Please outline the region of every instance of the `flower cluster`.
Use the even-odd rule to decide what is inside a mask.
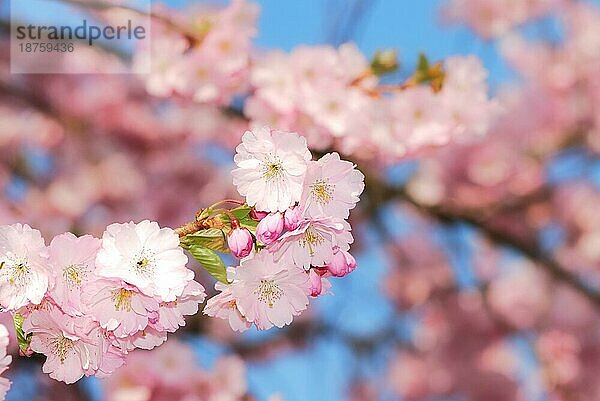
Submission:
[[[205,7],[195,12],[182,15],[170,13],[168,22],[153,24],[153,39],[148,47],[139,49],[136,55],[136,68],[142,68],[149,52],[151,63],[151,71],[146,80],[146,89],[151,95],[165,97],[178,94],[200,103],[224,105],[229,103],[232,97],[246,88],[251,48],[251,39],[256,32],[255,21],[258,14],[258,7],[243,0],[236,0],[223,9],[213,9]]]
[[[486,133],[499,111],[496,101],[488,97],[487,72],[476,56],[457,56],[448,58],[443,64],[430,64],[425,57],[421,57],[417,72],[402,85],[381,85],[375,68],[353,44],[344,44],[337,49],[327,46],[300,47],[292,51],[289,55],[276,51],[256,60],[252,68],[250,81],[254,90],[251,97],[246,102],[244,112],[256,126],[267,124],[294,131],[303,132],[311,148],[324,149],[334,144],[346,153],[353,153],[365,156],[377,155],[389,160],[396,160],[407,153],[413,153],[424,147],[445,144],[452,141],[481,136]],[[393,63],[380,54],[373,62]]]
[[[78,237],[70,233],[59,234],[46,246],[40,232],[26,225],[16,224],[0,227],[0,305],[14,314],[14,319],[26,342],[19,344],[23,353],[37,352],[47,356],[42,370],[56,380],[73,383],[85,375],[107,376],[124,363],[125,355],[135,348],[152,349],[165,341],[168,332],[173,332],[185,324],[184,315],[195,314],[205,297],[204,288],[193,280],[194,272],[186,267],[188,259],[179,245],[178,235],[172,230],[146,220],[139,223],[112,224],[106,229],[101,240],[88,235]]]
[[[237,150],[233,180],[246,201],[225,200],[198,212],[196,221],[173,230],[149,221],[110,224],[100,239],[87,235],[78,237],[68,232],[55,236],[48,246],[39,231],[22,224],[0,226],[0,306],[12,313],[21,352],[29,356],[33,351],[47,356],[42,370],[56,380],[73,383],[85,375],[108,376],[125,362],[125,356],[135,348],[151,349],[163,343],[169,334],[185,324],[184,316],[196,314],[205,297],[204,287],[194,280],[194,272],[186,267],[188,261],[184,248],[211,274],[220,280],[215,287],[220,293],[210,300],[205,308],[205,314],[228,319],[234,330],[244,330],[253,323],[260,329],[284,326],[308,306],[308,297],[327,293],[330,286],[327,276],[345,276],[356,267],[356,262],[348,252],[353,239],[347,219],[364,188],[364,177],[353,163],[341,160],[337,153],[326,154],[318,160],[313,160],[305,139],[294,133],[279,132],[265,128],[245,133]],[[226,269],[214,250],[231,253],[242,260],[239,267]],[[229,211],[216,206],[227,202],[243,205]],[[229,227],[222,223],[229,218]]]
[[[492,38],[507,34],[516,27],[527,22],[533,18],[540,17],[552,10],[552,8],[560,4],[564,0],[533,0],[523,1],[501,0],[490,1],[488,0],[452,0],[445,6],[444,13],[446,18],[452,22],[466,23],[470,27],[478,34],[486,38]]]
[[[230,248],[234,255],[241,258],[240,266],[228,269],[228,284],[216,283],[216,290],[220,292],[209,300],[204,311],[208,315],[227,319],[234,330],[244,330],[253,323],[258,329],[267,329],[273,326],[281,327],[291,323],[292,319],[308,306],[308,296],[314,297],[327,293],[330,286],[327,276],[343,276],[355,269],[357,263],[348,251],[353,239],[350,225],[346,220],[351,209],[355,207],[364,188],[364,176],[353,163],[341,159],[337,153],[329,153],[313,161],[304,138],[294,133],[273,131],[267,127],[244,133],[235,157],[236,168],[232,171],[234,182],[241,195],[245,196],[247,204],[254,207],[253,215],[258,221],[255,232],[256,244],[249,230],[234,223],[228,236]]]
[[[173,338],[154,352],[135,352],[128,358],[127,366],[122,369],[102,382],[105,400],[144,401],[161,399],[165,400],[182,401],[193,400],[216,401],[226,400],[231,401],[244,401],[247,396],[246,367],[242,359],[236,356],[225,356],[218,358],[216,362],[210,371],[201,368],[197,363],[194,353],[194,349],[187,344]]]

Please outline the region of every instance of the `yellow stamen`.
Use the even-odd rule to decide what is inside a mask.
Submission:
[[[149,262],[149,261],[146,257],[143,258],[136,262],[136,267],[137,265],[138,269],[143,270],[148,266]]]
[[[127,290],[125,289],[113,290],[111,298],[114,303],[116,312],[122,310],[129,312],[131,311],[131,299],[134,291]]]
[[[262,279],[258,288],[255,292],[258,296],[259,301],[265,303],[269,308],[273,307],[275,302],[280,299],[283,294],[283,292],[277,284],[272,280],[268,280]]]
[[[314,229],[312,225],[306,229],[304,237],[302,244],[304,246],[308,246],[309,250],[310,256],[314,256],[314,250],[313,246],[321,244],[325,239]]]
[[[53,353],[59,357],[61,364],[64,364],[69,352],[73,349],[74,345],[73,340],[67,338],[61,335],[53,339],[51,344]]]
[[[77,285],[81,284],[82,281],[80,276],[80,272],[77,266],[73,265],[68,265],[70,266],[66,266],[63,270],[63,276],[66,282],[71,285]]]
[[[326,205],[332,201],[333,195],[334,186],[330,184],[324,179],[316,179],[310,186],[310,191],[311,195],[316,201],[322,205]]]
[[[18,262],[13,268],[12,276],[9,280],[10,284],[15,284],[16,282],[21,281],[24,277],[29,271],[29,269],[26,263],[24,262]]]

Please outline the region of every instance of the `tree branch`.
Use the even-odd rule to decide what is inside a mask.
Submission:
[[[582,295],[598,307],[600,307],[600,292],[588,286],[576,275],[571,272],[551,255],[544,251],[537,245],[535,240],[518,238],[495,226],[489,222],[491,215],[480,214],[487,217],[477,217],[473,213],[442,206],[430,206],[421,203],[401,187],[392,187],[385,183],[375,176],[368,176],[367,188],[375,188],[374,192],[370,191],[371,199],[368,201],[375,205],[380,205],[386,202],[397,200],[405,202],[411,205],[423,214],[432,218],[443,224],[460,223],[466,223],[474,227],[489,240],[498,245],[508,247],[513,249],[537,264],[555,279],[567,285]],[[526,195],[524,199],[538,199],[540,194],[536,192],[532,197]],[[528,202],[519,202],[515,200],[515,204],[523,206]]]

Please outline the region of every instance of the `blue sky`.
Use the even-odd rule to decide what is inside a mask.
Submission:
[[[498,56],[493,43],[480,40],[464,27],[442,25],[438,14],[439,6],[446,1],[440,0],[365,0],[366,7],[363,14],[354,21],[355,28],[350,39],[358,44],[362,51],[369,57],[378,49],[387,48],[396,48],[399,52],[402,63],[407,67],[413,65],[419,52],[425,52],[432,59],[440,59],[453,54],[475,54],[481,57],[490,72],[491,80],[496,83],[511,77],[510,72]],[[288,50],[299,44],[310,44],[327,43],[331,23],[335,18],[327,13],[332,11],[331,5],[338,5],[333,10],[338,14],[344,15],[342,9],[355,1],[308,0],[304,1],[257,0],[261,7],[261,14],[259,22],[259,35],[256,40],[257,45],[269,48],[275,47]]]

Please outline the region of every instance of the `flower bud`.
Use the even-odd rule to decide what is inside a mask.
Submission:
[[[302,215],[300,207],[293,207],[287,209],[284,214],[284,225],[286,230],[291,231],[297,229],[300,224],[301,219]]]
[[[348,274],[354,270],[357,265],[355,260],[353,256],[349,253],[338,248],[335,248],[333,256],[331,262],[326,266],[330,273],[334,276],[338,277],[342,277]]]
[[[391,73],[397,70],[399,66],[398,60],[397,51],[393,49],[386,50],[377,50],[371,62],[371,69],[375,75],[379,76]]]
[[[245,228],[238,227],[231,230],[227,237],[228,246],[233,255],[238,258],[243,258],[249,255],[252,250],[253,246],[253,241],[251,233]]]
[[[253,208],[252,208],[250,213],[250,217],[254,220],[256,221],[260,221],[269,214],[267,213],[269,212],[260,211]]]
[[[284,220],[283,216],[280,212],[276,212],[268,215],[261,220],[257,226],[256,231],[256,236],[259,241],[266,245],[269,245],[277,240],[281,234],[284,228]]]
[[[309,288],[309,295],[313,297],[316,297],[322,294],[323,290],[322,280],[320,275],[313,269],[310,269],[309,274],[308,282]]]

